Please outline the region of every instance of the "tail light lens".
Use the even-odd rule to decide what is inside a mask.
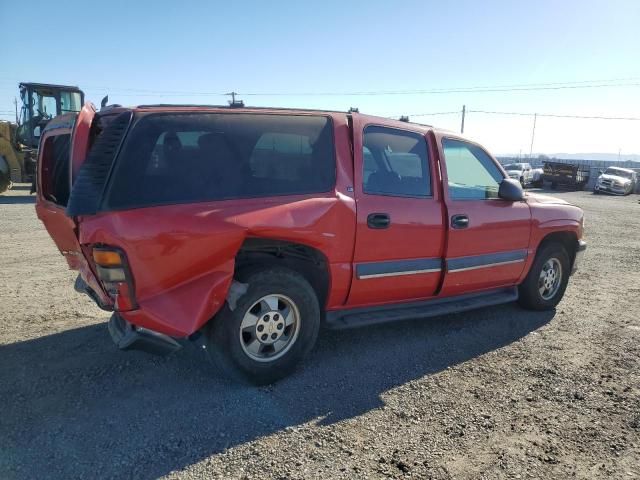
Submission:
[[[120,249],[102,246],[94,248],[92,253],[98,278],[107,293],[114,301],[114,309],[117,311],[125,311],[137,309],[137,304],[134,293],[133,280],[125,254]]]

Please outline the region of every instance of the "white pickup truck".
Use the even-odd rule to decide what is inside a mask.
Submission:
[[[603,192],[620,195],[627,195],[634,192],[638,179],[637,173],[631,169],[616,167],[608,167],[605,171],[601,171],[594,187],[594,193],[598,193]]]
[[[529,163],[512,163],[503,166],[510,178],[511,178],[519,181],[523,187],[530,184],[537,186],[542,186],[542,173],[541,169],[533,169]]]

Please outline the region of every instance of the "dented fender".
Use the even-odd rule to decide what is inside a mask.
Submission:
[[[344,304],[351,280],[351,265],[355,232],[355,203],[352,198],[332,191],[325,196],[293,196],[268,199],[248,199],[161,206],[122,211],[112,211],[80,219],[80,243],[84,245],[107,245],[120,248],[126,253],[132,274],[138,309],[120,313],[128,322],[176,337],[188,336],[202,327],[225,304],[233,278],[236,256],[246,238],[267,238],[300,243],[319,250],[328,259],[332,288],[328,304]]]

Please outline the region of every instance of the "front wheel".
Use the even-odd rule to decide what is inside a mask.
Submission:
[[[237,300],[234,310],[227,305],[211,321],[207,335],[207,351],[212,362],[228,376],[260,385],[272,383],[290,374],[315,344],[320,326],[320,311],[317,297],[313,289],[306,279],[294,271],[275,267],[253,272],[241,281],[248,285],[246,292]]]
[[[531,268],[523,283],[519,287],[519,304],[525,308],[533,310],[549,310],[555,308],[562,298],[566,289],[570,272],[570,262],[568,254],[562,245],[558,243],[550,243],[540,248]]]

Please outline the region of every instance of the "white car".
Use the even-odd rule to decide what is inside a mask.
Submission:
[[[630,169],[615,167],[609,167],[603,172],[599,172],[601,173],[596,182],[594,189],[594,193],[598,193],[603,192],[621,195],[627,195],[633,192],[638,180],[636,172]]]
[[[529,163],[513,163],[511,164],[504,165],[504,168],[509,177],[519,181],[523,187],[534,182],[534,171]]]

